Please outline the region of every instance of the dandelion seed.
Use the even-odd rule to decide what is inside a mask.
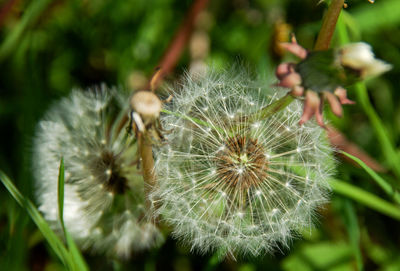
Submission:
[[[129,257],[133,251],[148,248],[161,242],[162,236],[156,227],[147,219],[143,205],[144,201],[144,190],[142,177],[138,173],[135,164],[136,144],[127,144],[126,132],[122,125],[124,118],[128,111],[128,107],[124,105],[129,97],[103,87],[94,91],[83,92],[75,90],[70,95],[54,105],[48,112],[45,118],[39,123],[34,144],[34,165],[37,189],[36,193],[40,210],[53,229],[61,233],[58,214],[57,189],[58,169],[61,157],[64,157],[65,169],[65,178],[64,219],[66,226],[71,235],[83,249],[90,249],[98,253],[106,253],[123,257]]]
[[[305,123],[303,128],[297,124],[302,112],[301,104],[296,101],[287,108],[266,119],[258,119],[250,123],[247,117],[273,102],[271,90],[261,87],[243,74],[226,72],[221,74],[211,73],[199,82],[187,77],[182,86],[174,95],[174,99],[168,109],[175,113],[162,116],[160,121],[167,127],[174,123],[174,128],[166,137],[168,145],[159,149],[156,153],[155,171],[160,186],[151,194],[157,201],[155,213],[173,226],[175,236],[189,244],[192,248],[202,253],[215,250],[223,251],[227,254],[249,254],[254,256],[271,252],[280,245],[286,246],[294,231],[306,227],[310,227],[314,211],[326,201],[326,195],[329,190],[326,180],[333,168],[330,148],[325,137],[325,131],[313,122]],[[195,148],[187,148],[188,137]],[[307,175],[313,175],[312,180],[306,181]],[[254,101],[254,106],[247,105],[249,100]],[[208,111],[201,110],[207,102]],[[231,112],[238,112],[235,116],[231,117]]]

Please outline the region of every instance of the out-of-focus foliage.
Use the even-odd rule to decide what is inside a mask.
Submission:
[[[74,0],[54,1],[44,0],[26,1],[0,0],[0,6],[4,7],[10,2],[15,2],[6,13],[0,12],[0,168],[8,174],[23,194],[32,199],[31,148],[35,126],[51,103],[69,93],[73,87],[85,87],[103,83],[120,86],[128,91],[143,88],[162,57],[191,4],[188,0],[159,0],[147,1],[105,0],[83,1]],[[171,238],[162,247],[134,255],[131,260],[122,262],[83,252],[85,258],[92,270],[167,270],[210,270],[218,268],[225,270],[326,270],[400,270],[400,235],[398,222],[341,196],[333,194],[331,203],[321,210],[319,226],[306,232],[288,248],[282,248],[282,253],[255,258],[240,259],[236,262],[228,259],[221,263],[216,263],[212,255],[197,256]],[[167,78],[170,82],[177,80],[182,72],[200,61],[225,69],[238,61],[260,77],[273,79],[273,68],[285,59],[294,58],[278,50],[277,42],[287,39],[290,32],[294,32],[300,44],[311,50],[319,29],[326,4],[315,0],[221,0],[211,2],[196,24],[194,33],[200,33],[197,39],[191,39],[190,49],[185,49],[173,74]],[[399,90],[400,66],[400,0],[377,0],[374,5],[365,0],[348,0],[348,7],[340,18],[340,26],[346,28],[350,41],[362,40],[371,44],[377,57],[393,64],[393,69],[385,75],[367,82],[369,97],[386,129],[385,133],[396,148],[396,154],[400,156],[400,94]],[[20,208],[1,185],[0,192],[0,270],[63,270],[62,264],[24,210]],[[346,106],[344,117],[339,119],[327,110],[325,116],[352,141],[359,145],[384,166],[390,165],[379,143],[374,124],[370,122],[353,89],[348,89],[349,97],[359,102],[354,106]],[[338,166],[338,178],[367,190],[387,200],[391,200],[363,170],[341,160]],[[400,180],[389,172],[383,175],[397,190]],[[338,32],[334,37],[332,46],[337,46],[345,40]],[[196,54],[196,48],[202,52]]]

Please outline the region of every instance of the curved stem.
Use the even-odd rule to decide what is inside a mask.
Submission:
[[[360,159],[346,152],[342,151],[340,152],[342,154],[356,162],[359,165],[366,171],[377,184],[377,185],[381,187],[383,191],[384,191],[391,197],[392,197],[395,202],[400,205],[400,195],[398,191],[388,182],[379,175],[373,170],[369,167]]]
[[[181,24],[173,39],[161,60],[157,66],[162,69],[157,79],[153,83],[155,89],[160,84],[164,77],[172,71],[180,57],[187,42],[192,32],[195,21],[199,14],[208,4],[209,0],[194,0],[193,3],[184,20]]]

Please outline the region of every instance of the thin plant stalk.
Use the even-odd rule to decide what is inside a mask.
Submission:
[[[289,93],[278,100],[268,105],[251,115],[247,117],[246,121],[250,122],[250,123],[256,120],[265,119],[278,112],[282,110],[292,103],[295,99],[294,96],[293,96]]]
[[[314,47],[314,50],[327,50],[330,46],[331,40],[333,36],[336,26],[337,21],[344,4],[344,0],[332,0],[330,5],[325,15],[324,16],[320,32],[319,33],[316,43]]]
[[[336,179],[330,179],[329,182],[334,192],[341,195],[345,196],[370,208],[381,213],[400,221],[400,207],[397,206],[371,193],[353,185]]]
[[[384,125],[372,105],[369,99],[367,89],[364,83],[358,83],[355,87],[355,91],[357,96],[357,100],[368,117],[371,124],[374,130],[379,142],[382,147],[382,151],[384,156],[387,163],[393,171],[395,173],[396,177],[400,179],[400,158],[395,149],[391,140],[388,136],[387,128]]]
[[[343,151],[341,151],[342,154],[356,162],[359,165],[369,174],[372,178],[382,189],[384,191],[391,197],[392,197],[394,201],[398,204],[400,204],[400,195],[398,192],[391,184],[381,177],[373,170],[366,165],[363,161],[356,157],[350,154]]]
[[[166,74],[170,72],[176,64],[187,42],[194,25],[196,19],[200,13],[207,5],[209,0],[196,0],[192,5],[185,18],[165,53],[159,65],[160,69],[149,83],[149,86],[153,92],[158,86]],[[151,143],[145,141],[142,134],[138,143],[142,162],[143,176],[146,184],[145,191],[147,196],[156,183],[156,179],[153,170],[154,166],[154,162]]]
[[[144,182],[145,182],[145,195],[148,195],[156,184],[156,178],[154,174],[154,162],[152,150],[152,144],[145,139],[146,134],[144,132],[143,134],[139,134],[139,141],[138,139],[139,150],[142,166]],[[147,197],[146,200],[148,207],[152,203],[148,202]]]
[[[58,183],[58,202],[59,218],[60,222],[68,248],[74,264],[74,269],[82,271],[87,271],[89,269],[81,253],[67,229],[65,225],[63,217],[64,211],[64,197],[65,175],[64,160],[65,159],[61,158],[59,170]]]

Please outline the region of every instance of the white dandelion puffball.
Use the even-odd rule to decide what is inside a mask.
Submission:
[[[95,252],[104,253],[121,257],[129,257],[133,251],[148,248],[159,243],[162,239],[161,233],[150,221],[145,212],[144,182],[137,168],[136,159],[136,146],[129,137],[125,127],[129,103],[129,96],[118,93],[115,89],[102,88],[85,91],[75,90],[67,97],[52,106],[38,126],[34,146],[33,164],[36,183],[36,193],[40,211],[44,214],[45,218],[57,232],[62,232],[59,220],[57,192],[58,182],[58,173],[61,157],[64,157],[65,173],[64,220],[67,229],[79,245],[84,249],[91,249]]]
[[[265,119],[254,119],[255,113],[277,99],[269,96],[272,92],[266,83],[261,88],[245,74],[228,72],[219,73],[212,72],[198,82],[187,76],[175,92],[173,100],[161,119],[164,129],[171,130],[166,135],[166,143],[156,154],[155,170],[159,187],[150,195],[156,213],[174,228],[173,234],[193,249],[203,253],[210,251],[216,251],[222,255],[247,255],[256,256],[272,252],[280,245],[286,246],[296,231],[311,226],[316,209],[326,202],[329,189],[327,181],[333,170],[332,152],[326,139],[324,130],[311,121],[299,127],[298,122],[302,113],[301,103],[296,101],[281,111]]]

